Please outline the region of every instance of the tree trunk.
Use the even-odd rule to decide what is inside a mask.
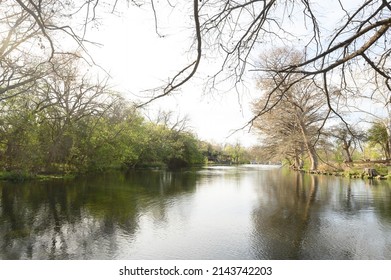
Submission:
[[[300,125],[300,126],[304,143],[308,153],[308,155],[310,159],[311,165],[310,170],[317,170],[318,166],[318,158],[314,147],[311,143],[308,136],[306,128],[303,122],[301,120]]]
[[[294,164],[294,168],[299,170],[303,168],[303,161],[301,156],[302,154],[302,149],[299,149],[301,150],[295,148],[294,151],[294,158],[295,162]]]
[[[386,129],[388,138],[388,141],[386,147],[386,158],[387,160],[391,159],[391,119],[389,119],[386,125]]]
[[[349,149],[350,149],[351,144],[351,140],[347,141],[344,138],[342,147],[345,152],[346,156],[346,162],[353,162],[351,154]]]
[[[317,170],[318,166],[318,160],[315,149],[314,148],[309,142],[306,142],[306,144],[311,163],[311,167],[310,170]]]
[[[299,155],[297,149],[295,149],[295,154],[294,161],[295,159],[294,168],[296,169],[300,169],[300,160]]]

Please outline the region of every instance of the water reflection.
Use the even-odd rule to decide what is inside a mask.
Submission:
[[[391,259],[390,187],[388,182],[372,182],[324,176],[315,176],[299,173],[290,173],[280,177],[276,174],[269,173],[259,188],[259,206],[253,211],[254,231],[252,235],[253,241],[253,250],[256,258],[265,259]]]
[[[166,206],[171,197],[194,191],[196,179],[195,173],[181,174],[145,171],[146,172],[132,172],[127,174],[115,173],[73,181],[37,182],[19,185],[1,182],[0,211],[0,259],[105,259],[116,258],[119,249],[117,239],[121,236],[131,237],[137,230],[140,212],[153,208],[156,221],[164,220]]]
[[[283,169],[258,166],[242,166],[238,167],[215,167],[179,172],[151,171],[137,171],[126,173],[112,173],[88,177],[72,181],[32,182],[21,184],[0,183],[0,259],[391,259],[391,187],[389,181],[365,181],[326,176],[312,176]]]

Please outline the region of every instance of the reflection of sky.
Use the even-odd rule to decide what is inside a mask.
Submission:
[[[198,180],[196,193],[177,197],[167,210],[163,219],[155,217],[152,209],[142,214],[139,223],[139,231],[134,243],[128,245],[123,252],[123,258],[136,258],[159,259],[163,258],[186,259],[251,259],[250,245],[248,236],[252,226],[251,221],[251,212],[256,202],[251,176],[232,177],[230,173],[234,172],[235,168],[215,168],[219,170],[209,180]]]

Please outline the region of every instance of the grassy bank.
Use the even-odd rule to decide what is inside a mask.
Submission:
[[[6,171],[0,171],[0,181],[24,182],[25,181],[38,180],[42,181],[46,180],[67,179],[72,179],[78,176],[81,176],[89,174],[93,174],[116,170],[124,171],[132,169],[142,170],[145,169],[158,169],[179,170],[182,168],[187,168],[200,167],[204,165],[200,164],[196,164],[188,165],[184,167],[180,166],[169,166],[163,163],[149,163],[147,164],[141,164],[133,167],[115,166],[99,170],[98,169],[92,170],[77,171],[77,170],[70,171],[70,169],[64,169],[64,171],[58,169],[54,171],[46,173],[35,173],[27,171],[20,170]]]
[[[314,174],[326,175],[346,177],[350,178],[373,179],[377,179],[382,180],[391,179],[391,166],[382,163],[372,162],[356,162],[352,163],[340,163],[324,164],[320,165],[318,170],[302,169],[298,171]]]

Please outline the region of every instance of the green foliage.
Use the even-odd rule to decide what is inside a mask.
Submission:
[[[243,148],[240,144],[241,143],[237,143],[234,145],[227,145],[224,150],[225,150],[226,155],[229,157],[230,161],[234,164],[239,164],[248,163],[249,161],[249,157],[247,153],[246,154],[246,149]]]
[[[368,131],[368,140],[374,144],[380,144],[387,141],[388,137],[386,128],[383,124],[379,122],[375,122],[372,126]]]
[[[0,172],[0,180],[4,180],[18,182],[22,182],[26,180],[32,179],[34,177],[33,174],[27,172],[22,170],[13,170],[9,172],[3,172],[5,171]]]
[[[375,122],[372,126],[368,131],[368,136],[367,134],[368,140],[369,142],[372,147],[379,145],[381,148],[383,152],[384,157],[388,159],[390,159],[391,155],[391,150],[390,146],[389,137],[386,126],[383,123],[379,122]]]
[[[205,160],[201,142],[192,134],[183,129],[179,130],[167,126],[146,121],[130,104],[110,91],[103,91],[99,94],[90,96],[84,100],[89,104],[74,110],[68,110],[69,107],[78,107],[73,101],[66,105],[51,101],[45,96],[40,96],[32,92],[6,100],[1,102],[0,135],[0,168],[7,171],[2,178],[9,179],[24,177],[17,174],[63,174],[105,170],[115,168],[132,168],[138,166],[165,166],[176,168],[199,164],[203,164]],[[67,100],[76,100],[83,97],[77,91],[67,94]],[[60,98],[61,92],[53,99]]]
[[[205,160],[201,150],[202,147],[200,141],[192,134],[188,132],[172,130],[162,125],[150,123],[145,125],[146,130],[146,134],[143,139],[143,145],[141,145],[141,153],[140,153],[138,165],[150,165],[155,166],[166,165],[172,168],[184,167],[196,164],[203,164]]]

